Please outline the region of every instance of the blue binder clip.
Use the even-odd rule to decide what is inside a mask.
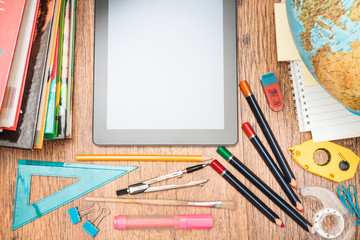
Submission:
[[[85,223],[82,227],[90,236],[95,237],[95,236],[99,231],[98,226],[103,219],[105,217],[109,215],[110,215],[110,210],[108,208],[104,207],[102,208],[100,213],[94,220],[90,222],[89,220],[85,222]],[[94,224],[97,219],[103,214],[103,213],[105,209],[105,214],[101,217],[96,225]]]
[[[75,224],[81,221],[81,217],[82,217],[92,212],[95,212],[100,211],[100,205],[96,202],[93,203],[93,204],[89,206],[79,210],[75,207],[68,209],[68,213],[71,220],[72,224]],[[81,215],[80,214],[81,211],[87,210],[92,208],[96,205],[97,205],[97,209],[93,209],[88,211]]]

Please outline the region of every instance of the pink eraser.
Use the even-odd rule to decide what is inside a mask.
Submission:
[[[271,109],[275,111],[279,111],[283,108],[284,102],[279,86],[278,82],[274,74],[272,73],[268,73],[261,76],[261,81],[266,97],[266,98]]]

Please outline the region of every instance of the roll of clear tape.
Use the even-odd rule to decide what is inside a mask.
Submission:
[[[299,189],[300,196],[304,197],[308,197],[312,198],[321,202],[322,208],[316,212],[313,216],[313,226],[309,234],[312,239],[319,240],[325,239],[340,240],[350,240],[354,236],[356,229],[355,218],[351,215],[338,198],[335,194],[328,189],[316,186],[309,186]],[[335,222],[324,221],[327,217],[331,217]],[[331,224],[331,226],[327,226],[327,224]]]

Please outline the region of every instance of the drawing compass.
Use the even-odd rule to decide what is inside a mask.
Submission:
[[[149,192],[153,192],[167,190],[183,188],[195,186],[203,186],[208,180],[209,179],[194,181],[180,185],[167,185],[151,187],[149,186],[152,184],[169,179],[177,177],[182,177],[184,174],[193,172],[204,168],[205,167],[211,165],[209,164],[201,164],[193,166],[186,168],[186,169],[171,173],[151,179],[147,180],[143,182],[130,185],[127,188],[118,190],[116,192],[117,196],[125,195],[128,194],[132,195],[140,193]]]

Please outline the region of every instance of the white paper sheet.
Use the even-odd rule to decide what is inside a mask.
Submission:
[[[222,1],[216,0],[183,0],[179,1],[159,0],[109,0],[108,50],[108,64],[107,129],[224,129],[224,78],[223,47],[223,14]]]
[[[314,142],[318,142],[348,138],[360,136],[360,116],[351,113],[341,104],[332,97],[320,86],[305,86],[304,88],[311,126],[312,135]]]

